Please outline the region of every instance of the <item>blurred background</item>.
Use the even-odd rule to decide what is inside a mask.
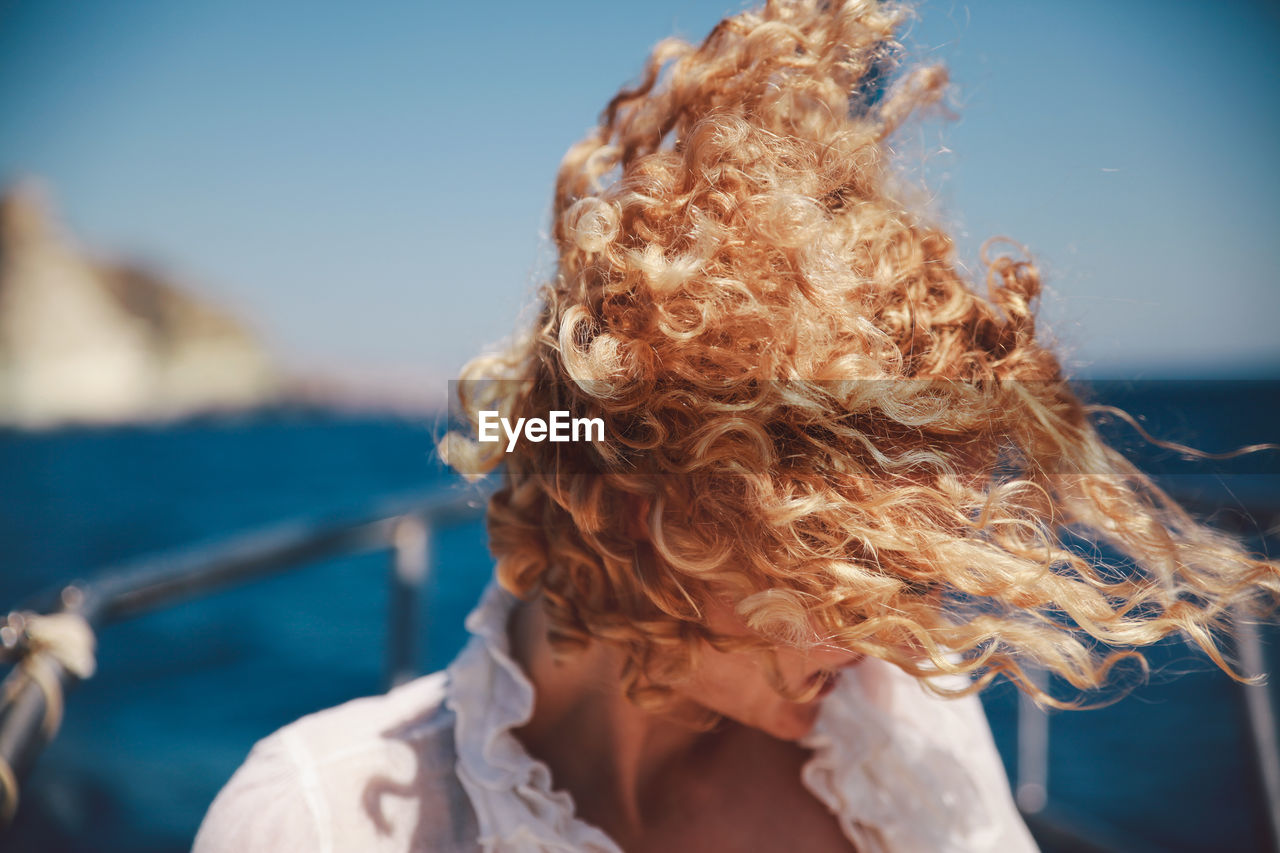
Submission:
[[[507,335],[550,264],[546,216],[557,162],[662,36],[700,37],[740,4],[702,0],[631,3],[299,3],[0,0],[0,613],[51,587],[145,555],[210,544],[284,520],[314,525],[358,514],[390,497],[447,491],[477,496],[444,472],[432,449],[450,378],[468,358]],[[953,118],[932,115],[896,137],[905,173],[934,217],[953,230],[966,268],[979,272],[978,246],[997,233],[1028,245],[1048,278],[1040,314],[1069,367],[1100,399],[1125,405],[1161,436],[1214,451],[1280,438],[1280,206],[1274,141],[1280,133],[1280,10],[1273,2],[923,2],[903,37],[914,59],[949,66]],[[210,800],[258,738],[305,713],[385,689],[389,668],[387,554],[331,559],[103,628],[96,675],[70,694],[61,731],[24,786],[18,815],[0,850],[185,851]],[[1239,688],[1177,643],[1156,650],[1152,681],[1107,710],[1051,715],[1049,805],[1120,850],[1268,849],[1266,810]],[[1115,438],[1191,502],[1263,548],[1280,499],[1275,454],[1195,467],[1118,431]],[[442,667],[462,644],[461,620],[490,572],[481,523],[472,520],[437,531],[414,643],[420,671]],[[998,687],[987,694],[988,712],[1011,773],[1017,771],[1013,692]]]

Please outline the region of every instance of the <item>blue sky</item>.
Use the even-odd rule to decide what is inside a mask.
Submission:
[[[139,258],[181,275],[201,292],[249,317],[286,365],[387,377],[448,376],[476,351],[507,334],[548,259],[544,239],[551,180],[563,151],[586,131],[611,93],[637,73],[648,47],[671,32],[698,39],[723,15],[742,7],[725,0],[652,0],[646,3],[205,2],[0,1],[0,179],[34,173],[50,184],[65,221],[86,245],[101,253]],[[952,228],[971,269],[983,238],[1006,233],[1033,248],[1049,279],[1042,314],[1076,372],[1121,377],[1280,373],[1280,171],[1275,152],[1280,132],[1280,12],[1261,2],[1075,0],[1066,4],[987,0],[970,4],[924,0],[906,38],[918,57],[950,66],[956,121],[929,121],[898,140],[907,162],[924,162],[935,215]]]

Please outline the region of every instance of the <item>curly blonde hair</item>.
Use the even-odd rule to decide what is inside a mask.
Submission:
[[[593,133],[570,149],[558,171],[553,212],[558,272],[542,289],[534,327],[503,352],[476,359],[464,370],[460,398],[473,423],[480,407],[515,419],[561,410],[604,419],[606,441],[594,444],[522,443],[512,451],[452,432],[440,446],[450,464],[473,476],[506,464],[487,516],[498,581],[518,596],[543,596],[558,649],[601,639],[626,650],[626,693],[643,706],[662,707],[704,642],[731,644],[707,630],[702,609],[709,595],[730,599],[763,643],[827,643],[881,657],[922,678],[944,672],[973,674],[967,694],[1003,674],[1043,701],[1058,705],[1023,670],[1031,662],[1083,691],[1102,685],[1115,662],[1179,631],[1233,676],[1220,639],[1234,607],[1271,604],[1280,590],[1279,568],[1193,519],[1102,438],[1053,354],[1037,339],[1032,307],[1042,281],[1026,255],[988,257],[985,297],[957,269],[951,237],[914,214],[895,195],[886,139],[917,107],[938,100],[946,72],[933,66],[909,72],[880,100],[880,79],[894,56],[902,9],[863,0],[771,0],[764,8],[724,19],[699,46],[668,39],[654,48],[639,83],[612,98]],[[1109,566],[1078,543],[1105,545],[1125,558]]]

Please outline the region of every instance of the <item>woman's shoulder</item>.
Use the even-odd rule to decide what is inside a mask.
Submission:
[[[447,673],[440,671],[402,684],[382,694],[361,697],[306,715],[276,731],[265,740],[276,739],[290,742],[314,763],[320,765],[347,760],[362,753],[398,751],[401,744],[429,744],[451,745],[452,714],[445,706]]]
[[[214,800],[197,835],[192,853],[321,851],[346,849],[449,850],[474,848],[475,818],[457,777],[452,714],[445,703],[446,673],[440,672],[403,684],[384,694],[359,698],[304,716],[260,740]]]

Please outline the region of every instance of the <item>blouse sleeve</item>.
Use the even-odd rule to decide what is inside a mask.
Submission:
[[[245,761],[216,796],[201,824],[194,841],[192,853],[312,853],[325,850],[318,828],[317,802],[300,763],[294,755],[287,731],[274,733],[255,744]]]

